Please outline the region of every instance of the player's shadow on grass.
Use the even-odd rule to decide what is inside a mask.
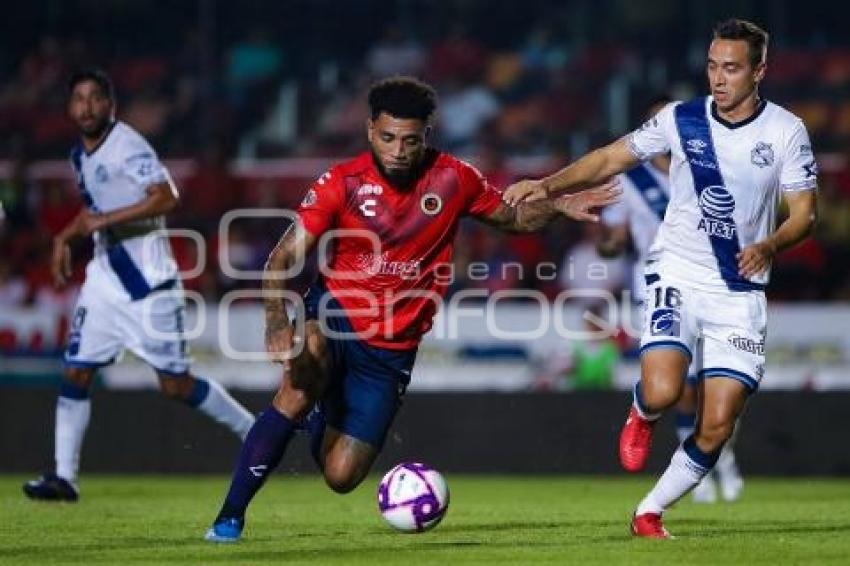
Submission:
[[[554,529],[571,529],[579,527],[584,528],[589,526],[603,528],[621,525],[623,521],[517,521],[494,523],[485,523],[469,525],[456,525],[450,524],[439,527],[440,532],[457,534],[481,532],[493,532],[529,530]]]
[[[787,521],[729,521],[713,519],[682,519],[676,521],[676,534],[683,536],[713,537],[714,538],[725,537],[731,534],[790,534],[797,533],[806,534],[823,533],[850,532],[850,523],[832,524],[810,524]]]

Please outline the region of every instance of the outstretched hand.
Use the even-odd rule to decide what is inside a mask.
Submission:
[[[523,180],[509,186],[505,191],[502,197],[504,203],[513,208],[522,202],[534,202],[548,198],[548,191],[541,180]]]
[[[599,222],[599,215],[590,211],[618,202],[623,190],[619,187],[619,183],[615,177],[602,184],[577,193],[566,194],[553,199],[553,205],[560,212],[568,217],[578,221],[589,222]]]

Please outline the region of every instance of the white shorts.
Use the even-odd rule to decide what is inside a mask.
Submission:
[[[186,372],[190,365],[188,346],[184,336],[185,299],[179,282],[173,289],[154,292],[144,299],[132,301],[126,293],[115,288],[99,267],[90,265],[75,308],[64,358],[66,367],[96,368],[108,365],[120,359],[125,349],[129,350],[161,373],[179,375]]]
[[[647,291],[640,354],[655,348],[677,348],[687,354],[691,360],[699,360],[702,366],[697,373],[699,379],[722,376],[739,380],[752,392],[756,390],[764,374],[766,326],[766,299],[763,291],[709,291],[697,289],[679,280],[675,280],[661,274],[649,273],[647,277]]]

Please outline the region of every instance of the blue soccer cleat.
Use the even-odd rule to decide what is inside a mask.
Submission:
[[[51,472],[52,473],[46,473],[37,479],[26,482],[23,486],[23,490],[26,496],[35,500],[46,501],[77,502],[79,498],[79,491],[71,482]]]
[[[241,534],[244,527],[244,518],[230,517],[232,518],[221,518],[216,520],[212,526],[206,533],[204,537],[206,541],[217,543],[232,543],[236,542],[241,538]]]

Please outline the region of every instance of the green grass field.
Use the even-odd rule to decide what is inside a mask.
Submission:
[[[212,545],[201,540],[226,488],[226,477],[85,477],[81,502],[75,505],[34,503],[25,499],[19,490],[23,477],[0,476],[0,564],[293,564],[432,564],[487,563],[520,565],[533,563],[574,564],[850,564],[850,480],[748,479],[743,499],[733,504],[697,505],[685,500],[667,514],[667,526],[678,539],[671,541],[634,540],[626,531],[633,506],[650,484],[650,477],[622,478],[448,476],[453,502],[446,518],[434,531],[416,535],[397,534],[382,522],[375,505],[376,478],[370,478],[354,493],[344,496],[332,494],[317,477],[278,474],[272,478],[250,511],[244,539],[236,545]]]

